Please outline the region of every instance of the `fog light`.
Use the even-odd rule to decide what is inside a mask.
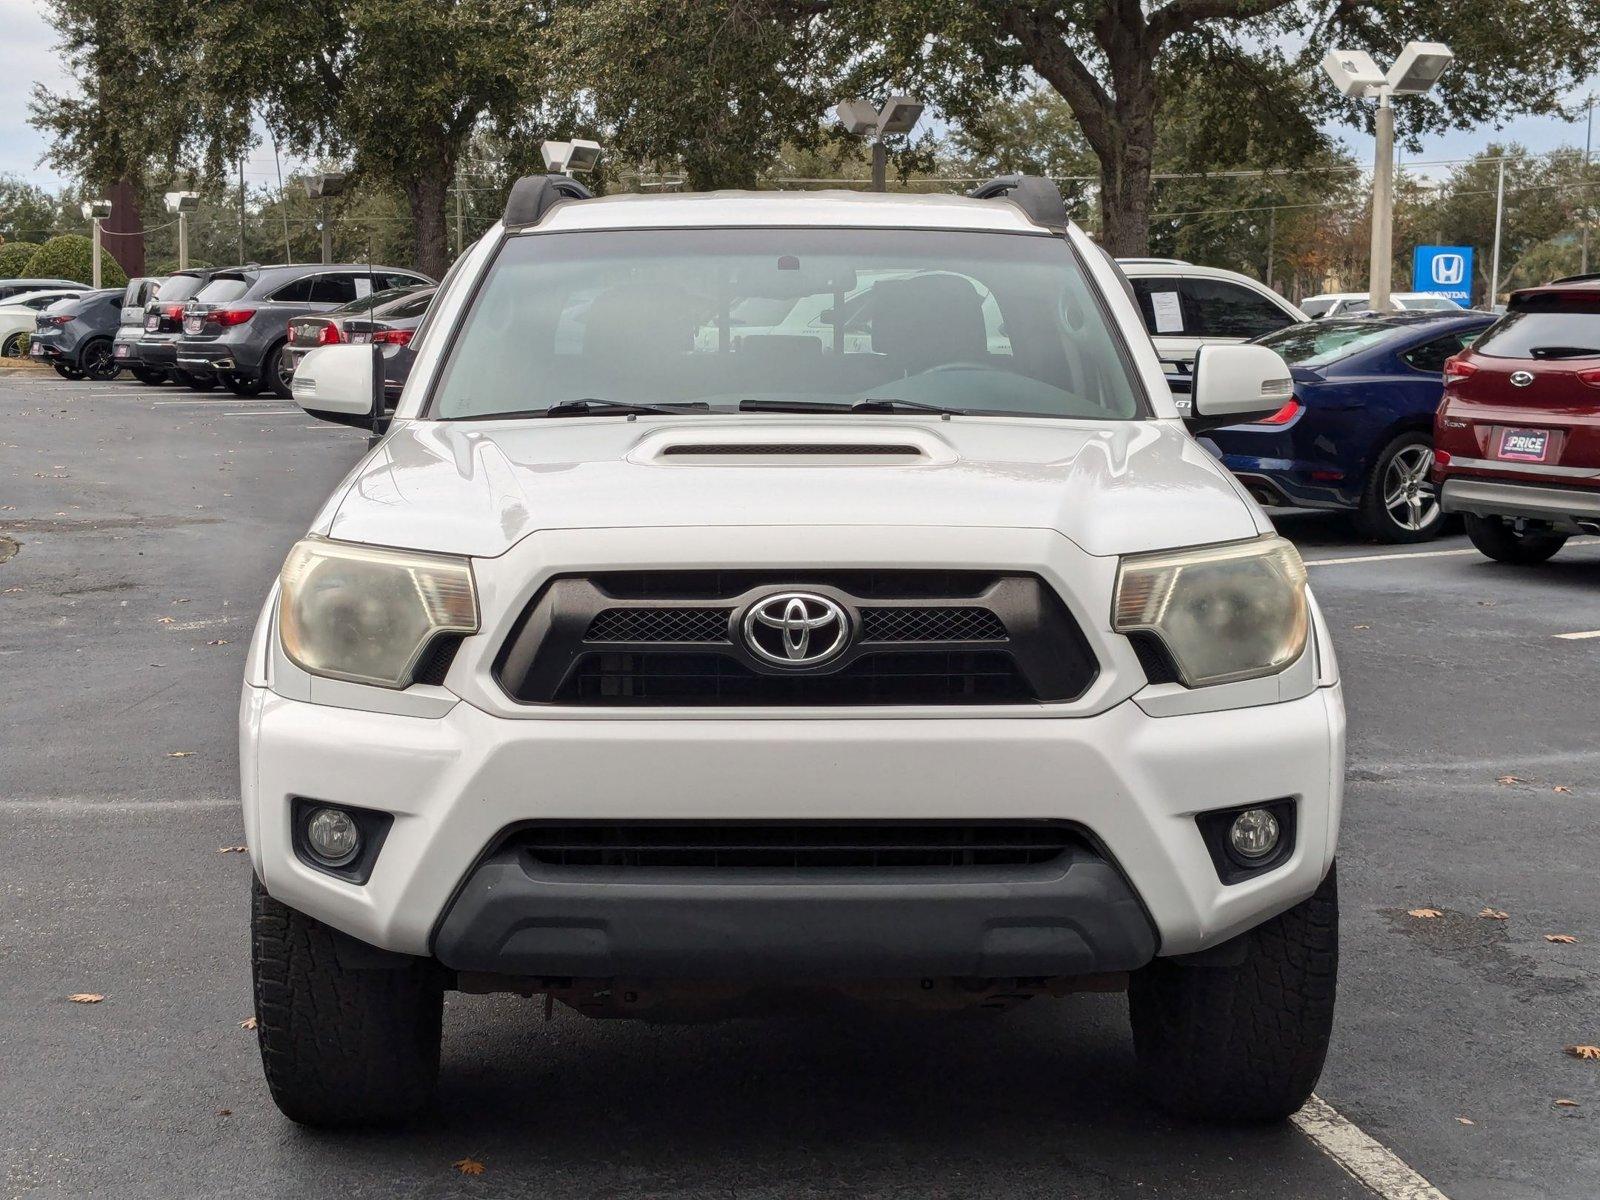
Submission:
[[[1229,830],[1229,841],[1232,849],[1242,858],[1253,861],[1261,859],[1272,853],[1277,848],[1280,837],[1280,827],[1277,819],[1269,810],[1257,808],[1246,810],[1234,818]]]
[[[355,859],[360,850],[360,832],[355,821],[348,813],[334,808],[322,807],[313,811],[306,825],[306,844],[313,855],[325,865],[334,867],[346,865]],[[1276,839],[1276,827],[1274,822],[1274,842]]]

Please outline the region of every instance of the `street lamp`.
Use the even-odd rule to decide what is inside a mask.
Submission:
[[[569,176],[590,171],[597,165],[602,149],[599,143],[585,139],[573,139],[569,141],[545,140],[541,145],[541,152],[546,169],[551,172]]]
[[[327,264],[332,262],[332,233],[329,212],[329,200],[345,190],[348,176],[342,172],[325,172],[309,175],[305,178],[304,185],[309,198],[321,200],[321,262]]]
[[[911,133],[925,108],[924,102],[909,96],[892,96],[880,110],[867,100],[858,98],[844,101],[835,106],[835,114],[848,133],[871,138],[872,149],[872,190],[880,192],[886,191],[887,152],[883,139],[887,136]]]
[[[199,194],[191,191],[177,191],[165,193],[165,207],[168,212],[176,214],[178,219],[178,263],[180,271],[188,268],[188,222],[189,214],[198,210]]]
[[[112,207],[110,200],[99,199],[82,202],[81,209],[82,216],[91,223],[92,257],[92,288],[98,290],[102,287],[101,253],[101,223],[111,215]]]
[[[1369,54],[1362,51],[1332,50],[1323,58],[1321,66],[1341,93],[1352,99],[1377,98],[1376,143],[1373,183],[1369,301],[1372,311],[1387,312],[1391,303],[1394,147],[1394,114],[1390,99],[1397,95],[1415,95],[1428,93],[1454,56],[1452,51],[1442,43],[1409,41],[1389,71],[1383,72]]]

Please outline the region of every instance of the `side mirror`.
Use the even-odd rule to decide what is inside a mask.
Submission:
[[[1201,346],[1196,355],[1191,385],[1191,403],[1186,422],[1191,432],[1250,422],[1271,415],[1292,397],[1293,380],[1289,367],[1275,351],[1260,345],[1213,345]]]
[[[383,387],[384,378],[380,346],[346,344],[320,347],[311,351],[297,364],[291,383],[292,398],[310,415],[320,419],[368,430],[375,434],[383,433],[388,424]]]

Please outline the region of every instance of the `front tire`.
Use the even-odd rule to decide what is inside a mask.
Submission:
[[[1437,489],[1431,478],[1434,456],[1431,436],[1421,431],[1411,431],[1395,437],[1380,450],[1368,474],[1356,513],[1356,522],[1362,534],[1375,540],[1392,544],[1418,543],[1437,537],[1445,521]]]
[[[1489,558],[1499,562],[1515,565],[1534,565],[1545,562],[1561,549],[1569,535],[1550,532],[1518,532],[1512,523],[1501,518],[1479,516],[1469,513],[1466,517],[1466,531],[1474,546]]]
[[[1242,935],[1243,961],[1235,965],[1185,964],[1159,959],[1132,975],[1129,990],[1130,1015],[1141,1081],[1151,1098],[1171,1112],[1191,1119],[1232,1123],[1274,1123],[1297,1111],[1311,1094],[1322,1069],[1332,1029],[1337,963],[1337,883],[1333,868],[1311,898]]]
[[[443,976],[432,961],[366,947],[270,897],[257,879],[252,882],[252,960],[258,1039],[268,1086],[276,1106],[294,1122],[319,1128],[403,1123],[424,1109],[434,1094],[440,1062]]]

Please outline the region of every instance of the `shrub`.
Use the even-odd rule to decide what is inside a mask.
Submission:
[[[39,248],[39,244],[26,242],[8,242],[0,246],[0,278],[12,278],[21,277],[28,263]]]
[[[92,242],[87,236],[73,234],[53,237],[36,251],[19,276],[29,278],[59,278],[84,283],[92,283]],[[101,257],[102,286],[107,288],[126,286],[128,276],[102,246]]]

